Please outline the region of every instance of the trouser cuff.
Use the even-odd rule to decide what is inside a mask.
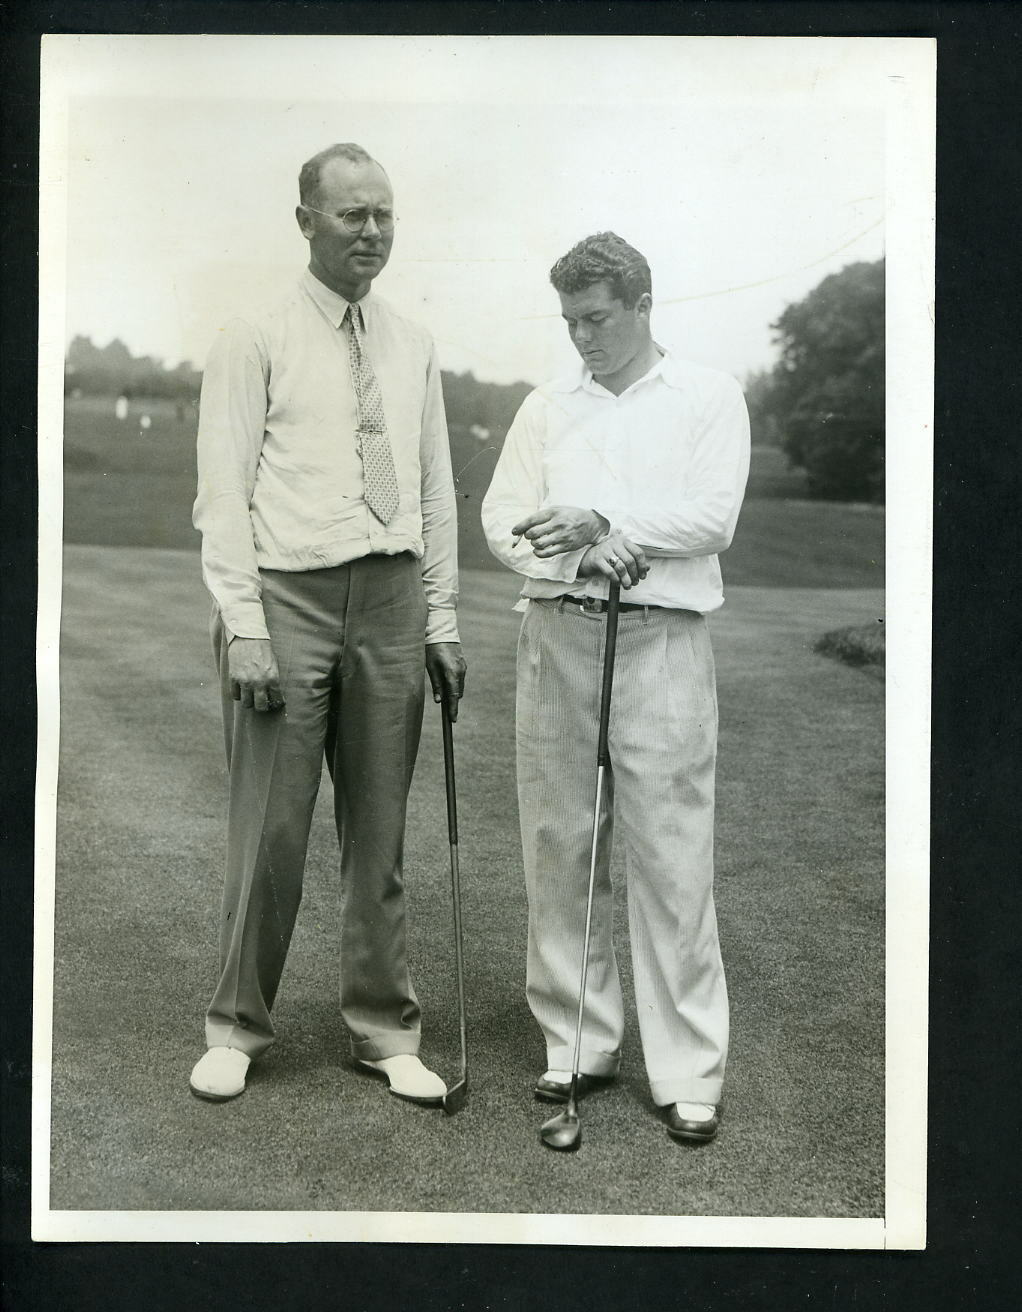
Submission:
[[[418,1055],[421,1037],[417,1034],[395,1034],[378,1036],[372,1039],[351,1041],[351,1055],[355,1060],[376,1061],[400,1055]]]
[[[235,1024],[207,1021],[205,1027],[205,1035],[208,1048],[219,1047],[226,1047],[243,1052],[252,1060],[258,1059],[274,1042],[275,1038]]]
[[[723,1083],[721,1078],[695,1077],[680,1077],[674,1078],[663,1078],[649,1081],[654,1103],[658,1106],[667,1106],[677,1102],[703,1103],[716,1106],[721,1102]]]
[[[583,1049],[580,1054],[579,1067],[580,1073],[607,1078],[611,1078],[617,1075],[620,1065],[620,1055]],[[549,1048],[547,1055],[548,1070],[568,1071],[572,1070],[574,1055],[574,1047]]]

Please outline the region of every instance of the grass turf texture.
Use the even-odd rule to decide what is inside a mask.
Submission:
[[[584,1144],[577,1157],[543,1150],[536,1131],[551,1110],[530,1098],[544,1055],[524,999],[526,908],[520,861],[513,761],[514,578],[500,572],[465,570],[460,623],[471,665],[468,697],[455,732],[472,1074],[468,1107],[454,1119],[404,1104],[352,1069],[337,1009],[337,861],[326,778],[312,832],[305,896],[274,1016],[280,1036],[237,1102],[211,1106],[188,1094],[188,1072],[202,1049],[202,1014],[214,983],[225,803],[223,747],[205,623],[208,608],[194,552],[84,546],[66,549],[62,644],[62,721],[56,904],[51,1206],[60,1209],[260,1209],[833,1216],[877,1216],[883,1212],[883,691],[878,683],[811,650],[818,634],[844,625],[876,623],[881,593],[855,588],[878,551],[875,517],[825,507],[834,524],[873,524],[873,543],[853,568],[838,545],[803,567],[844,581],[833,589],[729,586],[729,605],[712,619],[721,707],[716,897],[734,1021],[724,1127],[716,1144],[695,1150],[671,1144],[649,1101],[636,1030],[623,922],[618,940],[630,1017],[624,1065],[617,1084],[583,1103]],[[409,811],[407,873],[413,970],[424,1013],[424,1057],[451,1080],[456,1072],[457,1042],[447,840],[438,710],[429,703]],[[756,568],[779,580],[796,545],[787,503],[779,501]],[[811,532],[800,552],[816,553]]]

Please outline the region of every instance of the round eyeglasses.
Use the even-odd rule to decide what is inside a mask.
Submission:
[[[396,221],[393,211],[388,208],[370,209],[366,207],[354,207],[339,213],[331,213],[303,203],[303,208],[339,221],[349,233],[356,234],[361,232],[371,217],[382,234],[393,231]]]

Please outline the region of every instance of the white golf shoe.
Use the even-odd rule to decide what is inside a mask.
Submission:
[[[400,1054],[379,1060],[358,1060],[358,1067],[387,1080],[391,1094],[406,1100],[424,1105],[440,1105],[447,1088],[442,1079],[424,1066],[417,1056],[410,1054]]]
[[[222,1046],[210,1047],[193,1068],[190,1079],[190,1089],[196,1096],[212,1101],[226,1101],[238,1096],[245,1090],[247,1070],[250,1064],[250,1056],[239,1050]]]

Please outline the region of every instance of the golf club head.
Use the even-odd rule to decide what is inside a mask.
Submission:
[[[450,1087],[442,1099],[442,1105],[444,1113],[449,1116],[455,1115],[464,1107],[467,1100],[468,1086],[467,1076],[457,1082],[454,1086]]]
[[[574,1108],[570,1106],[545,1122],[539,1132],[542,1143],[547,1147],[556,1151],[574,1151],[579,1148],[582,1136],[580,1120]]]

